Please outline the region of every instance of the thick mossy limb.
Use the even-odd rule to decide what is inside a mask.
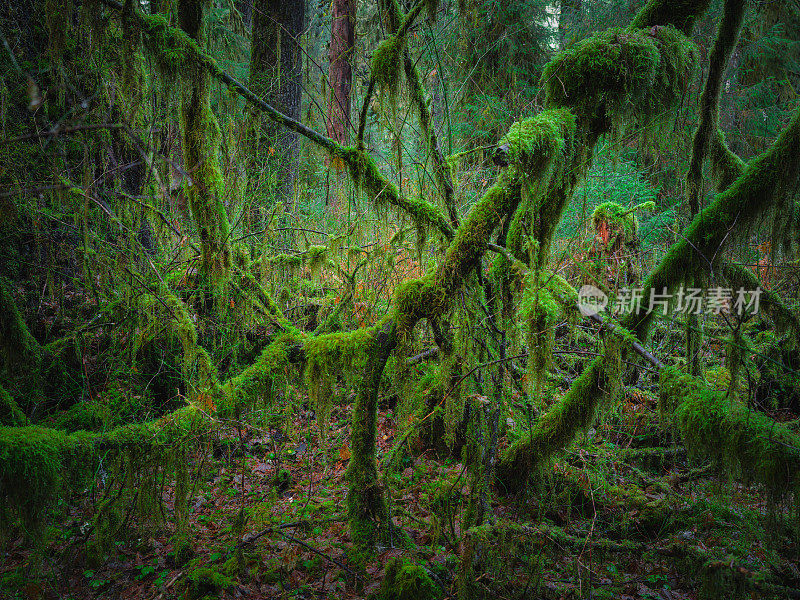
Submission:
[[[408,281],[398,288],[395,298],[395,314],[401,335],[406,335],[421,318],[436,320],[446,313],[457,290],[461,288],[466,278],[478,266],[493,233],[503,219],[515,213],[522,197],[523,176],[532,179],[546,176],[544,172],[552,170],[552,163],[558,158],[575,128],[575,121],[570,112],[565,110],[546,111],[511,128],[504,141],[513,161],[503,170],[495,183],[472,208],[459,227],[442,261],[436,270],[420,279]]]
[[[702,191],[702,166],[709,149],[711,138],[717,131],[719,100],[723,78],[728,62],[737,42],[742,25],[745,8],[745,0],[726,0],[723,16],[709,60],[709,70],[704,88],[700,100],[701,108],[700,121],[694,135],[691,158],[686,178],[686,194],[690,213],[693,217],[699,210]]]
[[[286,333],[281,335],[269,344],[261,353],[256,361],[237,375],[226,381],[216,405],[217,415],[230,417],[238,415],[257,398],[263,398],[267,401],[272,399],[275,391],[288,379],[290,364],[290,354],[302,347],[302,339],[299,335],[292,333]]]
[[[725,393],[711,390],[698,380],[672,367],[666,367],[660,371],[660,400],[663,411],[672,415],[689,451],[695,455],[712,460],[735,476],[763,484],[773,498],[780,498],[791,492],[797,493],[800,489],[800,437],[785,426],[728,398]]]
[[[608,132],[620,133],[623,126],[636,124],[646,126],[663,119],[665,114],[677,104],[692,82],[698,63],[697,45],[673,27],[659,27],[648,30],[614,28],[594,35],[562,52],[544,67],[541,80],[545,94],[545,105],[549,108],[571,108],[581,122],[581,126],[596,136]]]
[[[66,489],[78,489],[93,477],[99,460],[103,457],[110,461],[112,456],[155,457],[161,452],[172,452],[176,442],[191,434],[198,434],[209,421],[205,415],[193,407],[185,407],[156,421],[123,426],[103,434],[81,431],[69,434],[59,430],[35,426],[15,427],[0,427],[0,519],[9,519],[13,510],[18,513],[29,535],[34,538],[41,537],[45,512]]]
[[[386,324],[386,319],[372,327],[356,329],[352,331],[331,333],[306,338],[303,348],[306,360],[305,375],[306,384],[309,391],[309,397],[315,408],[321,429],[326,423],[332,404],[333,389],[337,376],[344,375],[349,384],[354,384],[358,376],[362,374],[368,358],[366,349]]]
[[[643,289],[671,289],[694,273],[714,267],[719,263],[724,255],[725,246],[747,231],[787,196],[791,196],[800,179],[800,153],[796,152],[800,144],[800,110],[770,149],[751,161],[744,173],[736,182],[718,195],[711,204],[694,218],[681,240],[674,244],[643,283]],[[656,310],[649,313],[642,311],[627,316],[622,324],[641,340],[645,340]]]
[[[614,386],[607,376],[603,357],[597,357],[584,370],[563,398],[559,401],[538,420],[530,434],[513,443],[502,455],[497,468],[497,480],[500,491],[511,493],[523,488],[532,474],[555,454],[565,448],[574,438],[576,432],[587,428],[592,424],[601,401]]]
[[[388,321],[364,348],[367,359],[352,415],[351,458],[345,476],[348,483],[347,507],[352,541],[359,546],[369,546],[380,540],[388,540],[390,524],[388,517],[388,509],[378,477],[376,454],[376,426],[378,395],[382,374],[390,354],[397,344],[397,329],[394,321]]]
[[[743,174],[747,164],[732,151],[728,148],[721,130],[717,129],[711,137],[708,155],[712,173],[716,187],[718,191],[723,191],[731,185]]]
[[[496,182],[473,207],[459,228],[438,268],[421,278],[404,282],[395,292],[395,316],[400,334],[406,337],[421,318],[437,319],[448,311],[455,292],[461,288],[465,279],[479,263],[481,256],[485,253],[492,231],[497,227],[501,218],[509,213],[519,201],[520,188],[518,183],[504,171]]]

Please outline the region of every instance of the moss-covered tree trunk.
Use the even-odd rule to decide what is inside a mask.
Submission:
[[[217,291],[221,290],[229,278],[231,265],[230,228],[224,202],[224,181],[218,158],[219,127],[211,109],[211,80],[207,70],[200,65],[191,65],[183,81],[180,106],[182,143],[185,168],[189,178],[186,187],[186,193],[201,240],[202,262],[201,266],[204,279]],[[201,47],[205,46],[204,13],[210,8],[210,0],[180,0],[178,13],[180,27]]]
[[[369,545],[388,536],[389,526],[387,505],[379,482],[376,455],[376,423],[378,396],[382,374],[390,354],[398,342],[395,321],[389,321],[372,339],[365,351],[368,357],[353,413],[351,440],[351,460],[346,473],[349,489],[347,499],[348,512],[352,541],[358,545]]]

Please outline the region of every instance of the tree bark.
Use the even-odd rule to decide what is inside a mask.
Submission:
[[[350,119],[350,95],[352,84],[352,60],[355,44],[356,0],[333,0],[331,39],[329,53],[329,68],[330,96],[326,126],[329,137],[343,145],[347,145],[349,140],[349,132],[352,127]],[[340,161],[334,159],[330,162],[335,167],[337,174],[334,193],[330,197],[329,205],[333,213],[338,212],[341,199],[342,178],[340,172],[343,166]]]
[[[305,13],[305,0],[255,0],[253,4],[252,49],[250,72],[250,87],[260,97],[265,98],[278,110],[295,121],[301,121],[302,55],[298,41],[304,27]],[[276,170],[275,196],[290,212],[294,210],[295,186],[299,169],[300,141],[297,133],[280,126],[270,119],[261,117],[256,130],[256,147],[259,154],[267,158],[267,164]]]
[[[219,128],[211,109],[210,98],[210,77],[206,69],[191,69],[182,90],[180,107],[182,142],[185,169],[190,178],[186,189],[190,207],[200,235],[202,255],[202,276],[217,290],[230,276],[231,256],[229,240],[230,228],[223,200],[224,182],[218,158]],[[199,46],[204,47],[203,14],[210,6],[210,0],[181,0],[178,11],[179,25]]]

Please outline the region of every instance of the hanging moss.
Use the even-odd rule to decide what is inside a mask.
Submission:
[[[30,332],[18,308],[10,289],[10,282],[4,278],[0,276],[0,356],[3,368],[9,374],[29,382],[29,393],[35,396],[41,394],[41,374],[42,348]]]
[[[276,390],[281,389],[288,377],[290,367],[289,354],[293,348],[302,346],[302,341],[296,333],[286,333],[278,337],[263,350],[257,361],[245,369],[239,374],[225,383],[216,406],[217,411],[220,416],[234,416],[239,414],[257,398],[263,398],[267,404],[274,398]]]
[[[784,199],[791,196],[800,178],[800,154],[795,150],[800,144],[800,110],[770,149],[750,162],[744,174],[731,186],[716,196],[712,204],[698,214],[686,230],[682,239],[674,244],[641,286],[645,289],[671,289],[699,270],[709,266],[709,261],[721,262],[726,245],[738,237],[731,232],[745,233],[771,211],[777,212]],[[623,324],[640,339],[645,339],[655,311],[649,314],[643,311],[639,314],[630,313]]]
[[[692,152],[686,178],[686,193],[687,201],[692,217],[697,213],[701,205],[702,183],[702,167],[711,145],[711,136],[718,133],[717,127],[719,108],[719,101],[723,78],[731,55],[736,45],[742,25],[745,8],[745,0],[729,0],[724,3],[724,12],[709,60],[709,71],[700,100],[700,121],[695,132],[692,145]],[[716,154],[717,161],[728,156]],[[716,151],[720,150],[717,144]]]
[[[401,195],[396,185],[385,178],[380,172],[374,160],[364,151],[349,146],[333,153],[344,160],[349,167],[353,181],[367,193],[371,196],[371,200],[379,206],[388,204],[403,211],[413,219],[417,227],[430,228],[440,232],[447,239],[452,239],[454,232],[446,216],[434,205],[420,198],[409,198]]]
[[[325,246],[310,246],[306,251],[305,258],[306,262],[309,267],[313,278],[318,278],[323,268],[330,262],[328,258],[328,248]]]
[[[377,85],[384,89],[392,98],[396,97],[401,81],[402,55],[405,44],[405,38],[391,35],[381,42],[373,55],[371,65],[371,76]]]
[[[353,385],[362,374],[367,359],[366,350],[370,342],[386,324],[386,318],[371,328],[362,328],[347,332],[331,333],[308,338],[303,347],[306,359],[305,379],[309,392],[309,398],[313,403],[321,430],[324,430],[332,404],[333,390],[337,376],[343,375],[348,385]]]
[[[41,539],[46,512],[66,490],[82,489],[95,474],[98,462],[102,456],[108,465],[112,464],[115,456],[125,459],[127,466],[119,472],[126,476],[141,474],[144,462],[166,465],[171,464],[170,456],[177,443],[188,436],[202,433],[204,424],[208,422],[204,415],[193,407],[186,407],[156,421],[123,426],[104,434],[89,433],[82,431],[71,434],[58,430],[35,426],[15,427],[0,427],[0,519],[8,523],[15,510],[29,535],[35,539]],[[105,519],[108,515],[101,515],[97,518]]]
[[[367,358],[361,383],[353,410],[351,440],[351,459],[345,474],[349,487],[347,498],[348,517],[352,541],[359,546],[371,546],[380,540],[388,541],[392,525],[389,520],[388,509],[378,477],[376,457],[376,427],[378,396],[383,371],[390,354],[397,344],[396,327],[394,321],[388,321],[366,345],[364,351]]]
[[[1,385],[0,388],[0,425],[11,426],[21,426],[25,424],[27,420],[25,416],[11,396]]]
[[[726,393],[710,390],[695,378],[680,372],[676,367],[666,367],[660,371],[660,399],[662,410],[672,415],[689,451],[695,455],[712,460],[720,467],[745,480],[762,483],[773,499],[778,499],[791,492],[797,493],[800,480],[800,437],[785,426],[772,420],[762,413],[750,411],[743,405],[726,397]]]

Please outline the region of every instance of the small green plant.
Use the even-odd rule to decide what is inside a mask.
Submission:
[[[156,567],[152,565],[141,565],[137,567],[139,570],[139,574],[134,577],[138,580],[142,580],[151,575],[156,571]]]
[[[95,571],[89,569],[84,571],[84,576],[89,580],[88,585],[94,589],[98,590],[103,587],[110,583],[110,579],[103,579],[96,575]]]

